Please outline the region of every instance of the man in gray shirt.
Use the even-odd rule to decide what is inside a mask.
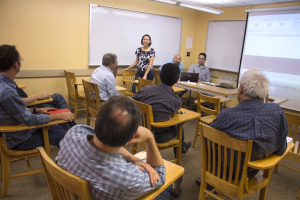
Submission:
[[[166,63],[162,68],[160,73],[161,83],[157,85],[152,85],[146,86],[133,95],[132,98],[143,103],[147,104],[152,106],[153,113],[153,117],[155,122],[162,122],[170,120],[175,113],[181,108],[182,103],[180,98],[173,92],[172,86],[178,81],[179,77],[180,71],[179,67],[171,63]],[[177,136],[177,127],[175,124],[174,126],[162,128],[154,128],[154,136],[157,143],[163,143],[167,142],[171,140]],[[191,142],[185,143],[184,140],[184,130],[182,130],[182,153],[185,154],[191,146]]]
[[[206,54],[204,53],[200,53],[198,57],[198,63],[191,65],[187,71],[188,72],[195,73],[199,73],[198,82],[211,82],[210,76],[210,72],[208,67],[204,66],[206,59]]]

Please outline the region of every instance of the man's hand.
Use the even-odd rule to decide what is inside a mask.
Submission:
[[[118,71],[118,67],[117,65],[113,72],[114,76],[116,77]]]
[[[50,94],[46,93],[44,93],[39,95],[38,96],[38,100],[48,99],[51,98]]]
[[[74,114],[70,112],[66,112],[64,113],[57,113],[58,116],[59,114],[59,119],[61,120],[65,120],[71,122],[74,120]]]
[[[150,180],[150,182],[152,186],[156,185],[157,181],[159,180],[159,176],[157,172],[154,168],[150,167],[152,166],[146,163],[141,160],[138,161],[133,162],[133,164],[135,164],[142,170],[140,171],[144,171],[144,170],[148,173]]]
[[[36,111],[37,113],[50,115],[51,114],[47,111],[52,110],[58,110],[55,108],[46,107],[44,108],[37,108]]]
[[[151,131],[146,128],[145,128],[141,126],[140,125],[133,139],[126,143],[128,144],[125,145],[130,146],[132,144],[139,143],[145,141],[146,141],[151,138],[153,138],[153,135]]]

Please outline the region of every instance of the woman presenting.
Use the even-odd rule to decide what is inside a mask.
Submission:
[[[136,66],[138,67],[137,74],[136,72],[135,80],[138,80],[138,77],[152,81],[154,77],[153,64],[155,53],[154,49],[150,47],[151,45],[151,37],[147,34],[143,36],[141,40],[141,43],[143,46],[137,49],[135,53],[136,55],[136,59],[134,63],[124,70],[128,70],[133,67]],[[135,92],[135,84],[133,84],[132,89],[133,92]]]

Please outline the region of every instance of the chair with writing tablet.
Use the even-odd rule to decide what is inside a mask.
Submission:
[[[81,91],[78,90],[78,85],[82,85],[82,83],[77,83],[75,73],[69,72],[65,70],[64,71],[67,85],[68,93],[68,104],[70,109],[72,104],[75,107],[74,112],[74,119],[78,118],[77,117],[77,112],[82,110],[86,110],[86,106],[81,102],[85,100],[85,95],[83,90]],[[81,108],[78,107],[80,106]]]
[[[286,111],[285,114],[289,128],[288,137],[292,137],[293,138],[293,142],[296,144],[294,148],[289,152],[288,153],[284,158],[285,159],[295,162],[300,163],[300,137],[297,137],[298,132],[300,125],[300,115],[288,113]],[[275,172],[278,172],[278,166],[282,166],[287,168],[290,169],[300,172],[300,170],[290,166],[280,163],[275,167]],[[300,188],[298,194],[297,198],[300,199]]]
[[[125,88],[126,88],[128,89],[124,91],[126,97],[131,96],[134,94],[132,90],[132,85],[135,84],[136,84],[136,91],[138,87],[138,80],[135,81],[136,72],[138,71],[128,70],[123,70],[122,73],[123,77],[123,81],[122,79]]]
[[[154,120],[153,117],[152,106],[147,104],[142,103],[138,101],[134,100],[130,98],[131,100],[135,102],[137,106],[139,106],[140,109],[142,114],[141,123],[140,125],[146,128],[147,128],[153,132],[154,132],[153,126],[150,124],[153,124]],[[179,147],[177,150],[180,149],[180,152],[182,147],[181,148],[182,142],[182,135],[180,136],[177,135],[177,137],[173,139],[168,142],[164,143],[156,143],[159,150],[162,150],[170,148]],[[178,165],[180,165],[181,159],[181,153],[180,153],[176,153],[176,157],[173,161],[172,159],[171,162],[177,162]],[[133,144],[132,147],[132,154],[135,154],[141,151],[137,148],[137,144],[136,144]],[[138,144],[139,145],[144,148],[146,149],[146,143],[144,142]],[[164,127],[168,127],[170,126],[166,124]]]
[[[200,126],[201,156],[201,182],[199,200],[204,200],[206,197],[211,196],[219,200],[224,198],[229,199],[235,199],[240,200],[260,190],[259,200],[265,199],[269,183],[271,178],[273,168],[294,146],[293,142],[288,143],[286,151],[282,156],[272,154],[264,158],[254,161],[250,161],[253,141],[249,140],[240,140],[230,137],[225,133],[217,130],[202,123]],[[249,168],[261,170],[257,175],[252,178],[248,178],[247,174]],[[214,189],[210,191],[206,189],[208,184],[212,185]],[[242,163],[242,154],[245,156],[244,163]],[[219,195],[217,197],[216,191]]]
[[[48,132],[49,126],[56,124],[64,123],[67,121],[61,120],[55,120],[57,121],[52,121],[46,124],[39,125],[35,126],[27,126],[24,124],[8,126],[0,126],[0,137],[1,169],[1,180],[3,181],[2,192],[2,197],[6,197],[8,192],[9,180],[12,178],[14,178],[42,173],[44,172],[43,170],[33,171],[29,162],[29,158],[34,157],[39,155],[37,149],[27,150],[12,150],[8,149],[5,138],[3,134],[7,133],[37,128],[43,128],[43,133],[44,147],[46,152],[50,157],[50,150]],[[10,163],[19,160],[23,159],[25,160],[29,170],[29,172],[21,173],[23,174],[10,175]]]
[[[220,98],[218,98],[210,96],[205,95],[199,92],[198,93],[198,102],[197,107],[198,113],[204,112],[210,115],[201,117],[198,119],[197,120],[197,126],[193,142],[192,147],[194,147],[198,136],[200,135],[200,123],[203,123],[208,125],[210,123],[216,118],[220,111]],[[212,109],[205,107],[202,104],[201,106],[201,101],[206,102],[212,103],[215,105],[214,109]]]

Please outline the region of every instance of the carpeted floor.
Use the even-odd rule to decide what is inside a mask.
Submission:
[[[38,174],[36,175],[12,179],[11,178],[9,185],[9,189],[7,197],[5,199],[9,200],[22,199],[36,200],[51,199],[51,197],[44,174]],[[300,185],[300,173],[279,166],[279,173],[273,173],[270,185],[269,186],[267,194],[267,199],[272,200],[291,200],[296,199]],[[182,156],[182,165],[186,171],[184,172],[182,186],[183,192],[182,196],[177,199],[180,200],[194,200],[198,199],[199,191],[199,187],[196,186],[195,179],[200,176],[200,141],[198,137],[195,147],[190,149],[186,154]],[[186,142],[190,141],[192,142],[195,132],[196,124],[196,120],[192,120],[184,124]],[[14,174],[26,171],[27,169],[25,161],[16,161],[11,164],[11,174]],[[161,153],[164,159],[173,159],[174,155],[172,149],[161,151]],[[39,158],[32,158],[30,159],[33,169],[42,169]],[[77,124],[86,124],[86,117],[85,112],[80,112],[77,121],[76,119]],[[51,156],[54,160],[59,150],[55,147],[51,147]],[[259,196],[258,192],[249,196],[244,199],[251,200],[256,200]],[[284,160],[283,162],[300,169],[300,165]],[[2,182],[1,180],[0,190],[2,191]],[[207,199],[213,199],[212,197]]]

